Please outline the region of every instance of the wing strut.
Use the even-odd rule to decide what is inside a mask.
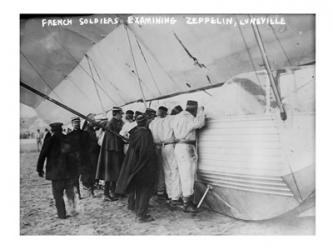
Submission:
[[[258,27],[256,24],[251,24],[254,34],[260,50],[262,58],[263,59],[266,70],[267,71],[271,86],[278,105],[279,106],[281,119],[284,121],[287,119],[287,116],[285,108],[282,103],[281,99],[280,94],[278,91],[275,79],[273,76],[270,64],[269,63],[268,59],[263,43]]]

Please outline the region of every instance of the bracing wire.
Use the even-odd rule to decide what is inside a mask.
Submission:
[[[142,49],[139,43],[139,42],[136,37],[135,37],[138,47],[140,50],[142,56],[145,62],[150,73],[152,79],[154,83],[156,88],[158,91],[161,96],[162,94],[160,90],[153,74],[147,60],[146,59],[146,58]]]
[[[177,89],[179,87],[178,85],[173,78],[164,68],[159,61],[150,50],[149,47],[147,47],[142,40],[142,39],[139,38],[134,29],[131,29],[131,27],[127,27],[129,28],[136,38],[137,40],[138,38],[143,46],[144,44],[144,46],[150,53],[154,59],[155,61],[160,67],[170,80],[174,85]]]
[[[289,64],[289,66],[293,66],[292,65],[290,58],[289,58],[287,53],[283,46],[281,41],[278,36],[275,30],[271,24],[269,24],[269,26],[271,29],[275,37],[275,38],[278,42],[280,46],[282,51],[286,58]]]
[[[70,78],[72,77],[67,76],[65,79],[71,82],[78,90],[81,94],[85,96],[88,100],[92,101],[90,97],[77,85],[73,79]]]
[[[20,53],[25,59],[32,68],[37,74],[43,82],[54,94],[59,100],[63,102],[63,101],[60,97],[55,91],[55,90],[51,88],[51,87],[44,78],[41,74],[35,67],[29,59],[24,54],[21,50]]]
[[[145,108],[147,108],[146,100],[143,90],[140,77],[139,78],[139,73],[137,68],[134,55],[132,46],[129,35],[128,30],[126,25],[124,25],[126,32],[131,53],[134,65],[136,72],[137,77],[139,85],[143,100]]]
[[[251,65],[255,73],[258,83],[261,85],[261,82],[259,77],[258,76],[257,70],[255,66],[254,60],[250,52],[250,49],[248,45],[242,30],[239,24],[239,21],[237,17],[236,18],[237,22],[237,26],[239,30],[243,43],[246,49],[247,53],[248,54]]]
[[[101,83],[102,81],[101,77],[100,75],[95,64],[92,59],[89,55],[85,55],[88,57],[86,58],[89,58],[93,68],[94,68],[94,72],[95,71],[98,78]],[[107,80],[114,89],[118,92],[120,91],[113,85],[111,81]],[[123,102],[125,102],[124,98],[118,93],[118,95]],[[113,99],[112,101],[115,103],[116,103]]]
[[[106,113],[103,103],[101,99],[100,93],[99,93],[96,82],[94,78],[93,74],[89,60],[89,58],[86,58],[90,72],[91,72],[92,79],[95,87],[96,93],[100,103],[101,108],[104,113]]]

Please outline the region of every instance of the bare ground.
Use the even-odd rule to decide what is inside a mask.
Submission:
[[[294,212],[280,218],[261,222],[247,222],[235,219],[204,209],[195,216],[183,213],[181,210],[170,211],[165,204],[156,203],[152,206],[150,214],[155,218],[155,221],[148,223],[140,223],[136,222],[134,214],[126,209],[127,200],[125,199],[110,203],[103,202],[102,197],[102,191],[98,189],[96,198],[89,197],[82,189],[83,199],[78,202],[79,216],[71,217],[65,220],[56,219],[56,211],[51,191],[51,183],[38,176],[35,170],[38,155],[33,144],[21,142],[20,167],[20,231],[21,235],[250,235],[310,235],[315,233],[315,223],[314,208],[312,204],[306,212]]]

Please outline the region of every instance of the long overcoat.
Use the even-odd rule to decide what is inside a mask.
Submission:
[[[96,174],[96,179],[100,179],[106,181],[117,181],[121,167],[124,156],[123,150],[124,144],[123,140],[111,133],[107,130],[105,130],[105,133],[101,147],[98,159]],[[113,118],[106,124],[106,128],[107,128],[117,133],[119,133],[123,125],[123,121]]]
[[[122,166],[118,181],[116,187],[116,193],[120,194],[124,194],[130,191],[133,186],[142,186],[149,187],[153,188],[156,182],[157,176],[157,157],[154,144],[153,138],[151,132],[148,128],[144,127],[135,127],[132,132],[129,139],[129,147]]]
[[[85,179],[89,178],[94,167],[91,160],[89,152],[89,135],[87,132],[80,129],[79,129],[71,131],[69,134],[66,135],[66,142],[70,144],[70,149],[68,155],[69,159],[69,163],[75,167],[77,171],[77,176],[81,175],[81,179],[85,180]],[[85,185],[85,181],[83,181],[84,183]]]
[[[86,123],[83,126],[82,130],[87,132],[88,134],[88,152],[90,160],[92,167],[91,172],[93,180],[96,176],[96,173],[98,158],[100,150],[100,146],[98,144],[98,139],[96,135],[96,129],[93,125]]]

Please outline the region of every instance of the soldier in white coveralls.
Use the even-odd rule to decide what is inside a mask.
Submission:
[[[158,146],[160,150],[161,162],[162,169],[164,173],[164,179],[166,188],[167,196],[171,199],[170,204],[171,208],[175,208],[180,202],[181,195],[180,180],[177,162],[175,157],[174,150],[175,139],[172,127],[172,122],[175,116],[173,115],[167,115],[165,118],[163,113],[160,119],[155,118],[155,120],[150,124],[150,128],[152,132],[155,142]],[[167,109],[163,106],[158,109],[167,114]]]
[[[184,208],[184,212],[196,212],[195,208],[192,201],[192,197],[194,192],[194,184],[196,173],[198,156],[197,158],[196,139],[196,130],[203,127],[205,124],[205,115],[203,106],[198,109],[198,102],[189,100],[187,102],[186,109],[174,117],[172,122],[172,126],[175,138],[178,141],[175,145],[175,156],[178,166],[181,184],[181,189],[183,196]]]
[[[158,170],[157,191],[157,195],[159,199],[165,199],[165,193],[166,189],[165,184],[165,179],[162,160],[161,147],[161,143],[162,123],[165,118],[167,114],[168,109],[164,106],[160,106],[157,111],[157,117],[154,118],[149,124],[149,129],[151,130],[153,137],[158,157]]]

